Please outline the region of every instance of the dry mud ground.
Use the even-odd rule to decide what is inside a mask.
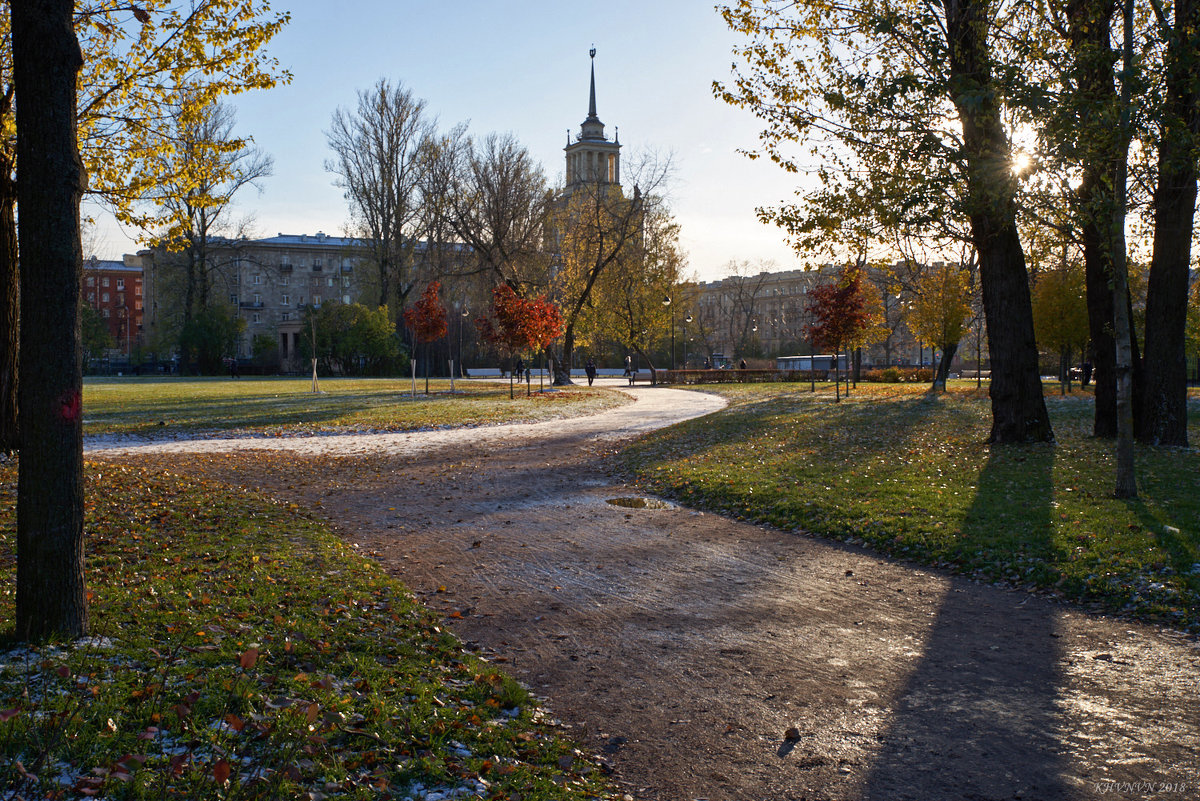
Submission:
[[[530,686],[585,746],[606,759],[623,791],[638,799],[796,799],[967,799],[1200,798],[1200,645],[1182,635],[1126,621],[1098,617],[1046,600],[882,558],[864,550],[676,507],[637,509],[607,503],[639,494],[612,477],[605,460],[623,438],[719,407],[717,398],[680,390],[637,388],[631,405],[582,420],[423,434],[154,444],[92,443],[92,455],[160,464],[173,470],[207,474],[302,503],[324,517],[446,617],[454,631]]]

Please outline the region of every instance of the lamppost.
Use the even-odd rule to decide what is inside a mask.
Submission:
[[[459,349],[458,353],[459,357],[460,377],[465,377],[465,373],[463,369],[463,333],[464,321],[470,316],[470,312],[469,308],[464,308],[461,313],[461,318],[459,325]]]
[[[687,330],[687,325],[693,322],[693,316],[689,314],[685,317],[684,334],[684,369],[686,370],[688,365],[687,346],[688,341]]]
[[[674,320],[672,302],[671,296],[665,296],[662,302],[663,306],[670,307],[671,326],[670,330],[671,336],[671,369],[675,371],[675,343]]]

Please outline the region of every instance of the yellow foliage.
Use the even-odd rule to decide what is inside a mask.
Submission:
[[[967,271],[957,264],[939,262],[927,268],[916,278],[914,298],[907,320],[907,325],[914,336],[943,350],[959,342],[964,334],[971,311],[969,300],[969,276]]]

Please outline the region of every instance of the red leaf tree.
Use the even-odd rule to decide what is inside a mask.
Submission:
[[[509,358],[523,350],[535,348],[544,350],[562,333],[563,325],[561,313],[557,306],[543,296],[527,299],[522,298],[509,286],[503,284],[492,289],[493,301],[490,316],[477,320],[477,326],[482,337],[502,349]],[[512,382],[510,377],[510,397],[512,397]]]
[[[412,333],[416,342],[426,345],[445,336],[448,330],[447,315],[446,309],[438,297],[441,282],[433,281],[427,287],[415,305],[404,311],[404,321]],[[426,348],[425,370],[426,386],[426,394],[429,395],[429,367],[428,348]]]
[[[871,315],[864,289],[861,271],[855,267],[844,269],[836,282],[815,287],[807,293],[810,300],[808,311],[814,321],[808,328],[808,334],[815,350],[832,349],[834,356],[836,397],[840,401],[840,370],[837,358],[843,348],[856,341],[871,323]]]

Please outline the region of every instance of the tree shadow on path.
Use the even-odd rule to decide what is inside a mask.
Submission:
[[[951,581],[929,631],[922,658],[892,706],[892,721],[860,797],[874,801],[1026,798],[1047,801],[1077,797],[1064,775],[1065,763],[1059,741],[1056,700],[1061,682],[1055,612],[1051,606],[1022,592],[980,591],[959,578]],[[1049,548],[1053,449],[1045,445],[1022,448],[994,448],[981,474],[976,497],[964,522],[961,537],[974,550],[983,550],[996,538],[1004,508],[1019,503],[1033,514]]]

